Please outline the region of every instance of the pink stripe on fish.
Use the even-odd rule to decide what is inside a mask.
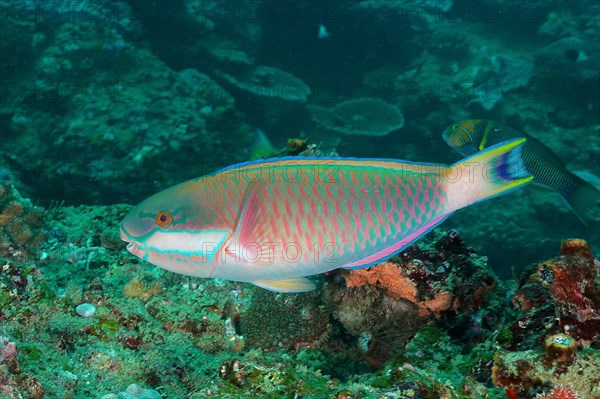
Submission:
[[[332,201],[333,201],[333,197],[331,191],[331,184],[327,184],[325,187],[326,197],[328,199]]]
[[[337,215],[338,215],[342,214],[340,202],[339,201],[335,201],[334,204],[335,211]],[[335,221],[335,218],[334,219]]]
[[[358,231],[354,230],[352,232],[352,238],[354,243],[358,243],[359,241],[358,237],[357,232]],[[365,243],[366,246],[366,242],[362,241],[361,243]]]
[[[270,226],[271,230],[271,232],[274,236],[277,233],[278,229],[277,223],[277,219],[273,218],[271,218]]]
[[[308,185],[312,184],[312,182],[310,178],[308,177],[308,173],[306,171],[302,170],[301,174],[302,174],[304,184]]]
[[[306,220],[310,233],[312,236],[316,236],[317,235],[313,220],[312,216],[306,219]]]
[[[383,187],[383,182],[382,184],[380,177],[376,175],[374,178],[375,182],[375,184],[381,187],[382,185]]]
[[[341,231],[338,222],[338,218],[333,218],[332,220],[333,228],[332,232],[337,232]]]
[[[320,201],[320,202],[322,205],[323,216],[326,217],[330,217],[330,205],[329,201]],[[319,199],[321,199],[320,196]]]
[[[302,184],[298,186],[299,188],[300,193],[302,197],[302,199],[308,199],[309,197],[304,188],[304,184],[303,186]]]
[[[290,219],[286,218],[282,218],[284,219],[282,220],[284,229],[285,237],[288,238],[291,236],[289,223],[288,220]]]
[[[410,218],[414,219],[416,218],[416,214],[414,206],[408,209],[407,210],[409,214]]]
[[[305,242],[306,246],[305,249],[307,249],[303,252],[305,252],[304,256],[305,255],[309,254],[309,250],[313,245],[312,241],[312,237],[310,234],[306,234],[304,238],[305,238]]]
[[[348,230],[352,228],[352,226],[349,220],[348,214],[347,212],[342,215],[342,219],[344,226],[344,231]]]
[[[353,201],[357,203],[359,209],[359,213],[363,213],[365,212],[364,201],[361,200],[357,195],[355,186],[351,186],[349,189],[350,193],[350,197],[349,201]],[[351,213],[353,212],[349,210],[350,214]]]
[[[360,231],[362,231],[363,227],[361,216],[361,213],[358,213],[354,215],[354,228],[355,228]]]
[[[378,202],[381,202],[381,195],[380,191],[383,189],[379,186],[377,186],[373,188],[373,191],[374,195]]]
[[[388,223],[385,223],[385,222],[381,213],[378,213],[377,216],[377,221],[379,226],[388,226]]]
[[[384,186],[384,197],[387,199],[391,199],[391,191],[389,187],[390,186],[386,186],[388,185]]]
[[[412,196],[414,195],[413,190],[414,183],[414,179],[408,177],[405,186],[406,193],[408,196]]]
[[[342,187],[344,186],[348,186],[348,182],[345,177],[343,173],[339,173],[340,177],[341,184],[340,189],[344,188]]]
[[[347,212],[350,214],[354,214],[354,201],[352,199],[348,199],[346,203],[347,205]]]
[[[402,197],[402,195],[400,185],[396,184],[394,186],[394,195],[396,199],[401,199]]]
[[[310,200],[310,207],[312,215],[318,215],[318,213],[316,207],[316,203],[314,198],[313,196]]]
[[[336,240],[336,236],[334,231],[332,229],[329,233],[329,244],[335,245]],[[339,251],[342,252],[342,250],[340,247]]]
[[[279,209],[278,201],[274,201],[273,203],[272,201],[272,207],[275,218],[279,219],[281,216]]]
[[[283,185],[284,183],[283,179],[280,173],[275,173],[276,183],[279,185]]]
[[[320,199],[320,192],[319,187],[320,187],[319,183],[315,183],[311,185],[312,190],[312,194],[313,198]]]
[[[227,195],[228,197],[230,202],[232,203],[236,202],[236,200],[233,194],[233,191],[231,190],[227,190]]]
[[[374,213],[376,213],[378,211],[377,208],[377,204],[375,200],[375,199],[371,198],[369,202],[370,207],[370,211]]]
[[[372,228],[373,224],[373,218],[371,214],[370,213],[366,213],[365,216],[367,223],[367,228],[368,229]],[[367,230],[367,235],[368,233],[368,231],[370,230]]]
[[[343,230],[341,232],[341,236],[342,242],[339,244],[343,246],[349,245],[347,234],[347,230]]]
[[[386,235],[390,235],[392,234],[391,231],[391,226],[390,224],[386,224],[384,225],[385,229]]]
[[[364,171],[362,175],[364,182],[367,184],[365,185],[371,186],[372,184],[367,173],[365,172]]]

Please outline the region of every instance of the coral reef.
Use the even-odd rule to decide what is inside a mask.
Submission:
[[[31,41],[39,40],[36,59],[21,66],[21,74],[28,78],[17,81],[7,92],[7,105],[0,111],[4,120],[1,158],[17,173],[21,191],[44,201],[52,199],[69,203],[114,203],[127,198],[131,200],[155,192],[154,181],[169,185],[210,172],[233,162],[247,159],[246,149],[251,142],[250,128],[236,109],[231,95],[210,77],[194,69],[184,68],[173,70],[151,52],[132,43],[133,34],[124,29],[117,29],[111,24],[130,18],[107,3],[98,4],[94,11],[100,16],[119,15],[112,21],[77,14],[69,21],[52,21],[33,19],[20,20],[23,11],[16,3],[5,7],[15,7],[14,12],[5,12],[10,34],[24,34]],[[57,2],[46,5],[32,4],[33,8],[48,7],[39,12],[54,12]],[[183,151],[190,156],[182,157],[165,156],[165,150],[172,152]],[[142,170],[152,171],[150,176],[143,176]],[[85,11],[92,8],[81,2]]]
[[[126,390],[117,394],[108,394],[101,397],[100,399],[162,399],[163,397],[160,393],[156,391],[151,389],[147,389],[143,388],[136,384],[130,384]]]
[[[159,282],[155,282],[151,284],[147,284],[139,278],[134,278],[128,283],[123,287],[123,295],[127,297],[139,298],[143,302],[147,302],[153,297],[161,293],[163,288]]]
[[[580,239],[570,239],[561,243],[560,256],[538,264],[534,272],[521,282],[521,286],[512,299],[513,304],[521,313],[509,329],[509,339],[504,344],[506,350],[500,351],[495,355],[492,378],[495,384],[514,391],[524,397],[543,387],[567,384],[583,397],[595,397],[600,395],[598,388],[599,378],[596,371],[600,366],[597,350],[600,339],[599,306],[598,298],[600,264],[586,242]],[[539,396],[553,398],[553,392]],[[556,388],[557,398],[561,389]]]
[[[529,326],[526,335],[535,335],[537,331],[547,331],[558,333],[564,333],[576,340],[578,347],[587,346],[598,341],[600,337],[600,302],[598,277],[600,273],[600,263],[594,256],[587,243],[580,239],[573,239],[562,242],[560,256],[538,264],[535,272],[525,279],[513,299],[513,303],[521,310],[525,312],[524,316],[519,320],[520,324]],[[535,320],[543,319],[553,317],[550,329],[546,328],[547,322],[536,324]],[[520,334],[515,336],[515,345],[527,339],[524,335]],[[523,329],[517,326],[513,326],[514,330]]]
[[[467,247],[455,230],[438,236],[432,242],[418,243],[390,261],[367,269],[337,271],[333,273],[335,277],[330,289],[334,315],[349,332],[359,340],[359,345],[370,363],[376,366],[403,350],[401,345],[407,342],[429,319],[442,317],[455,318],[457,314],[466,315],[466,319],[479,317],[475,312],[483,307],[497,284],[496,277],[485,268],[485,260],[475,254],[473,250]]]
[[[291,396],[377,399],[383,395],[400,399],[439,397],[505,398],[508,391],[513,397],[530,399],[567,384],[582,397],[596,395],[597,341],[596,317],[580,310],[595,306],[595,283],[581,267],[598,266],[589,247],[581,240],[565,241],[560,256],[531,269],[517,291],[491,274],[484,259],[467,246],[456,231],[437,231],[381,266],[355,271],[338,270],[323,277],[318,290],[304,294],[276,294],[249,285],[215,280],[196,280],[143,265],[120,249],[113,233],[129,206],[101,208],[61,206],[45,214],[48,236],[39,249],[48,255],[42,260],[13,259],[2,268],[0,299],[0,392],[11,398],[139,397],[144,394],[173,398],[229,397],[268,398]],[[95,312],[82,314],[76,308],[83,303],[93,305]],[[77,256],[62,249],[70,243],[77,249]],[[510,309],[507,295],[515,292]],[[301,145],[306,152],[312,144]]]
[[[536,399],[580,399],[580,396],[571,388],[567,385],[556,385],[550,392],[543,394],[536,395]]]
[[[383,136],[401,128],[404,126],[404,117],[401,111],[395,106],[377,98],[362,98],[345,101],[336,105],[332,108],[326,108],[314,105],[308,106],[312,118],[318,125],[337,132],[352,135]]]
[[[306,102],[308,97],[311,93],[310,89],[306,84],[296,77],[289,73],[274,67],[266,66],[258,66],[248,71],[243,77],[234,77],[225,73],[221,73],[222,77],[239,89],[252,93],[253,95],[267,97],[271,99],[276,98],[287,101],[298,102]]]
[[[564,241],[561,246],[560,257],[538,265],[537,274],[543,285],[548,287],[550,292],[556,303],[559,317],[566,317],[575,318],[577,323],[592,325],[597,325],[597,334],[600,334],[600,287],[596,281],[600,273],[600,264],[585,241],[578,239]],[[586,338],[597,341],[600,335]],[[585,336],[574,335],[585,340]]]
[[[409,277],[412,272],[421,272],[420,265],[416,264],[398,264],[390,262],[385,262],[367,270],[346,271],[345,278],[346,286],[349,288],[365,286],[365,285],[380,288],[384,291],[385,296],[398,300],[405,300],[416,305],[419,317],[426,317],[433,314],[438,317],[443,312],[451,308],[452,304],[452,294],[448,292],[436,292],[431,299],[420,299],[417,287],[417,283]]]
[[[40,256],[39,248],[46,238],[47,234],[45,228],[45,216],[42,208],[33,206],[29,200],[23,200],[10,182],[0,183],[0,253],[7,258],[13,258],[30,259],[34,257]]]
[[[596,372],[600,366],[600,360],[592,353],[580,353],[567,369],[557,368],[555,364],[549,367],[540,354],[535,351],[511,352],[499,353],[494,357],[493,376],[493,381],[496,385],[505,387],[518,393],[518,397],[531,397],[531,393],[538,391],[545,387],[568,384],[577,392],[587,398],[599,397],[600,393],[598,386],[599,378]]]
[[[534,63],[528,60],[516,58],[509,58],[499,55],[494,55],[491,59],[492,66],[491,71],[492,74],[487,81],[474,88],[473,95],[473,101],[479,103],[486,110],[492,109],[502,98],[505,93],[527,86],[534,72]]]
[[[327,335],[330,329],[329,323],[329,315],[320,298],[320,293],[316,292],[300,295],[279,295],[266,291],[255,291],[252,296],[252,300],[241,317],[239,322],[241,334],[245,337],[247,344],[251,347],[258,347],[270,350],[283,347],[298,349],[305,347],[317,346]]]

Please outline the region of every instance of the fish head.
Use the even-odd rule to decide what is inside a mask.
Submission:
[[[452,125],[446,128],[442,134],[444,141],[455,151],[464,156],[469,156],[479,151],[478,147],[481,139],[480,128],[482,120],[464,120],[455,123]]]
[[[193,182],[186,182],[162,191],[146,199],[132,209],[123,220],[120,227],[120,236],[122,240],[128,243],[127,250],[132,254],[157,266],[177,273],[200,277],[210,277],[213,272],[209,254],[211,250],[213,259],[218,247],[230,233],[227,229],[215,229],[215,216],[211,209],[203,205],[198,193],[194,188]]]

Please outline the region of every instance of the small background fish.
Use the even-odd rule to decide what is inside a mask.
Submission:
[[[519,137],[526,137],[527,140],[523,147],[523,160],[526,168],[534,177],[533,183],[550,189],[560,193],[580,220],[587,225],[591,223],[588,214],[592,208],[600,203],[600,191],[590,184],[568,170],[562,160],[540,141],[523,132],[519,132],[503,124],[489,120],[472,119],[460,121],[448,127],[443,133],[443,137],[448,145],[463,156],[468,156],[498,143]]]

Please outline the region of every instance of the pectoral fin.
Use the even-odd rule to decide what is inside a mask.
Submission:
[[[313,282],[306,278],[300,277],[296,278],[292,278],[279,280],[258,280],[251,282],[260,287],[271,291],[284,293],[303,292],[314,290],[316,286]]]
[[[250,242],[256,242],[257,236],[261,231],[262,220],[265,216],[264,197],[263,182],[258,182],[249,184],[245,191],[244,196],[242,200],[241,207],[234,229],[233,242],[239,242],[244,244]]]
[[[264,243],[273,241],[269,235],[269,231],[265,227],[265,222],[270,217],[264,201],[265,191],[264,184],[260,182],[249,184],[242,199],[241,208],[234,226],[233,234],[228,243],[225,251],[234,256],[240,261],[247,261],[256,264],[266,261],[260,257],[261,254],[257,252],[258,246]]]

